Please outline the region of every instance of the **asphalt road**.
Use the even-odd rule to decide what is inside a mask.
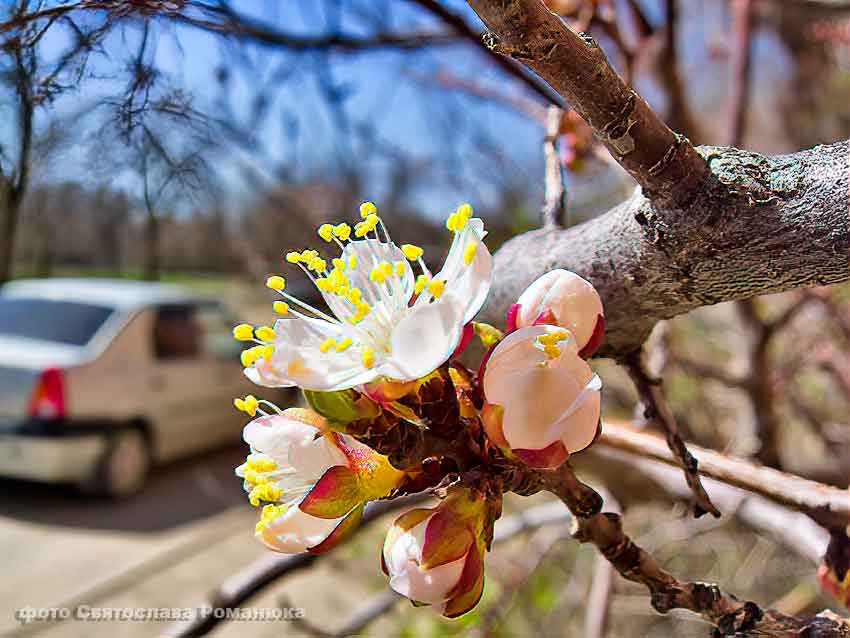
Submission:
[[[149,607],[190,605],[219,581],[265,552],[251,537],[255,513],[249,506],[232,468],[244,460],[245,445],[235,446],[156,469],[142,493],[121,502],[82,496],[70,489],[2,479],[0,487],[0,636],[40,635],[51,636],[156,635],[150,624],[98,622],[74,620],[20,624],[15,613],[28,608],[73,608],[79,605]]]

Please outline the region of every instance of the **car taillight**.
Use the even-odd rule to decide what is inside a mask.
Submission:
[[[34,387],[29,406],[29,415],[34,418],[55,420],[63,418],[65,414],[65,400],[62,373],[61,369],[49,368],[42,372]]]

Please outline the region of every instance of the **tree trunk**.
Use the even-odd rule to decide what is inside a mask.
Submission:
[[[13,196],[11,186],[6,178],[0,175],[0,285],[9,281],[13,275],[15,238],[20,210],[20,200]]]
[[[151,281],[155,281],[159,279],[161,266],[160,259],[160,220],[155,211],[149,209],[145,225],[144,234],[143,279]]]

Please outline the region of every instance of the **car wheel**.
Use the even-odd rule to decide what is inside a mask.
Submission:
[[[115,497],[126,497],[139,491],[145,483],[151,464],[151,454],[148,439],[141,430],[134,428],[127,428],[117,432],[109,438],[108,444],[93,481],[83,487],[85,491]]]

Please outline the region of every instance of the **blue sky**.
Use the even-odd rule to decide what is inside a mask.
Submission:
[[[513,94],[526,90],[494,69],[483,53],[466,44],[407,53],[384,51],[356,54],[332,53],[326,67],[322,58],[308,54],[295,55],[252,44],[223,48],[220,38],[198,29],[159,21],[157,28],[156,65],[168,75],[171,83],[189,90],[200,110],[216,115],[215,103],[221,92],[215,79],[218,66],[236,59],[235,51],[252,61],[251,72],[236,71],[228,88],[237,115],[262,141],[261,150],[234,144],[215,154],[214,165],[234,207],[257,186],[242,179],[247,166],[271,185],[280,165],[302,177],[333,170],[342,157],[367,163],[369,179],[366,196],[379,199],[393,162],[377,149],[354,143],[327,108],[320,89],[320,77],[348,93],[343,110],[352,127],[371,126],[380,147],[390,147],[434,165],[413,188],[411,195],[422,209],[439,216],[462,200],[493,200],[497,195],[493,187],[494,165],[479,150],[475,136],[483,135],[496,141],[495,151],[509,167],[512,178],[536,185],[541,182],[540,125],[503,106],[455,92],[438,91],[427,79],[439,68]],[[105,111],[90,108],[100,97],[119,88],[113,81],[94,81],[63,97],[56,111],[82,132],[42,174],[44,180],[75,179],[92,183],[104,181],[133,193],[138,187],[136,176],[126,171],[89,168],[93,133],[104,125]],[[369,1],[344,3],[351,8],[338,19],[324,10],[326,2],[283,2],[238,0],[233,4],[239,11],[292,33],[317,34],[338,27],[350,34],[369,35],[370,20],[357,18],[357,6],[369,8]],[[440,27],[428,14],[403,2],[385,0],[381,18],[398,31],[436,29]],[[107,76],[134,52],[140,31],[132,27],[111,36],[107,42],[108,60],[99,59],[95,68]],[[255,124],[248,115],[258,86],[282,70],[291,74],[282,86],[269,92],[273,100],[268,116]],[[60,50],[66,40],[59,31],[45,44],[48,54]],[[465,3],[455,2],[453,7],[475,24],[481,24]]]
[[[298,55],[250,43],[224,47],[221,38],[195,28],[158,21],[156,62],[172,83],[191,92],[199,109],[218,117],[221,89],[215,75],[221,64],[237,69],[227,91],[238,120],[261,142],[256,147],[230,142],[212,158],[229,209],[235,211],[262,186],[273,186],[279,169],[299,177],[334,173],[342,160],[363,164],[368,178],[362,197],[380,200],[394,163],[385,154],[387,147],[431,165],[417,180],[409,195],[421,210],[439,217],[462,200],[491,205],[498,197],[499,183],[507,179],[528,189],[534,201],[542,198],[541,126],[498,103],[435,88],[433,75],[440,70],[502,91],[536,100],[525,88],[495,69],[483,52],[469,45],[445,46],[409,53],[386,51],[355,54],[334,53],[327,59],[308,54]],[[335,3],[322,0],[234,0],[234,6],[241,12],[291,33],[314,34],[340,29],[350,34],[368,35],[376,17],[360,15],[372,10],[384,24],[382,28],[404,32],[440,28],[427,13],[401,0],[347,0],[346,11],[337,17],[327,9]],[[114,81],[90,81],[62,98],[50,116],[64,118],[63,127],[77,132],[62,154],[38,175],[48,181],[71,179],[93,184],[105,182],[130,192],[138,192],[138,179],[131,172],[102,163],[94,170],[91,162],[93,134],[104,126],[104,110],[91,108],[103,96],[120,88]],[[682,24],[683,65],[693,105],[699,106],[706,126],[723,126],[722,107],[726,81],[725,58],[706,58],[708,45],[722,45],[729,38],[723,14],[714,6],[696,4],[701,9]],[[765,105],[787,78],[787,62],[780,47],[768,34],[756,34],[757,57],[772,63],[759,65],[754,92]],[[110,35],[106,48],[108,59],[99,59],[93,69],[109,77],[134,51],[140,34],[136,25]],[[340,125],[322,97],[321,81],[347,93],[343,114],[353,128],[371,127],[379,148],[367,145]],[[269,115],[255,122],[249,114],[259,86],[271,86]],[[483,27],[464,1],[446,2],[473,25]],[[656,105],[660,96],[651,81],[643,80],[636,88]],[[46,40],[46,55],[59,51],[65,41],[60,30]],[[780,126],[760,112],[759,126]],[[480,135],[492,146],[482,152]],[[782,135],[767,134],[761,139],[780,140]],[[250,71],[236,61],[250,60]],[[657,2],[645,2],[649,10],[661,5]],[[256,179],[243,179],[248,168]],[[759,148],[769,152],[787,149]]]

